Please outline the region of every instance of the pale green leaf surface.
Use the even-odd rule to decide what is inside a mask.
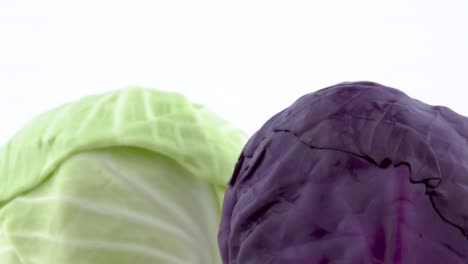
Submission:
[[[15,264],[44,263],[48,264],[121,263],[220,263],[216,240],[222,197],[235,162],[245,139],[245,135],[200,105],[192,104],[181,95],[146,89],[132,88],[101,95],[88,97],[77,102],[65,105],[38,117],[16,135],[0,152],[0,263]]]

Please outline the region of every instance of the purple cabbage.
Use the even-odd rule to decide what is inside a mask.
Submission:
[[[225,196],[222,218],[218,240],[224,264],[327,263],[367,264],[388,263],[468,263],[468,183],[468,119],[445,107],[429,105],[409,97],[401,91],[371,82],[348,82],[329,87],[301,97],[292,105],[274,116],[248,141],[239,159]]]

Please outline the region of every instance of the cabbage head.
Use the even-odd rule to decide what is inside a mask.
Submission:
[[[224,264],[285,264],[289,263],[320,264],[342,263],[351,264],[446,264],[459,264],[468,263],[468,193],[468,118],[458,114],[446,107],[429,105],[415,99],[396,89],[372,82],[350,82],[339,84],[305,95],[266,122],[250,139],[242,151],[225,196],[219,239]]]
[[[36,117],[0,150],[0,264],[185,264],[189,263],[210,264],[221,263],[216,238],[220,219],[221,203],[227,182],[244,141],[244,134],[202,106],[190,102],[180,94],[141,88],[130,88],[84,98]]]

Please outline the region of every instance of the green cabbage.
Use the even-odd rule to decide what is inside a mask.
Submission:
[[[193,104],[180,94],[137,88],[131,88],[106,94],[88,97],[76,102],[65,105],[36,118],[0,150],[0,263],[13,264],[26,264],[153,263],[220,263],[216,239],[222,201],[227,182],[245,139],[244,134],[200,105]]]

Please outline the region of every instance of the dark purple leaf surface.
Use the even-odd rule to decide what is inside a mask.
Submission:
[[[306,263],[468,263],[468,241],[464,236],[468,231],[468,119],[444,107],[428,105],[409,97],[400,91],[370,82],[341,83],[304,96],[292,105],[270,119],[247,143],[238,162],[225,197],[219,237],[219,242],[224,264]]]

